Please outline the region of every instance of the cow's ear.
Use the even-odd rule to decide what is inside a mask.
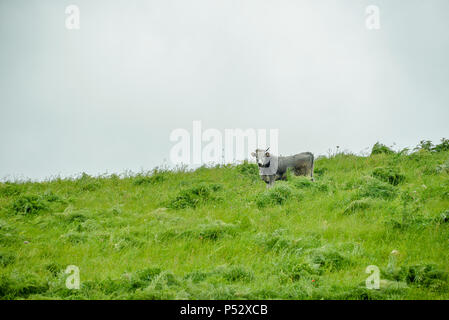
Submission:
[[[270,153],[268,152],[266,152],[265,155],[266,157],[270,157]]]
[[[252,157],[256,157],[256,156],[255,152],[252,152],[251,155]]]

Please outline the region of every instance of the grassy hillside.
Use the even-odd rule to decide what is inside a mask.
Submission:
[[[370,157],[341,154],[317,160],[315,167],[316,181],[312,183],[307,178],[290,176],[287,182],[277,182],[275,187],[267,191],[254,164],[231,165],[187,171],[156,171],[140,175],[93,177],[84,175],[78,179],[58,179],[39,183],[29,182],[0,184],[0,298],[8,299],[289,299],[449,299],[449,151],[423,149],[412,154],[391,152],[378,147]],[[381,269],[381,289],[369,290],[365,287],[366,267],[374,264]],[[64,270],[69,264],[80,268],[81,286],[79,290],[66,289]]]

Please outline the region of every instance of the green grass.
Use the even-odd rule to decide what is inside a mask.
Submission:
[[[248,163],[207,168],[203,167],[194,171],[156,171],[136,175],[92,177],[85,174],[77,179],[58,179],[42,182],[12,182],[0,184],[0,297],[4,299],[449,299],[449,190],[448,151],[421,150],[411,154],[386,151],[379,146],[370,157],[341,154],[316,160],[316,181],[312,183],[305,178],[288,175],[288,181],[277,182],[274,188],[266,190],[265,183],[259,179],[256,166]],[[365,287],[366,267],[374,264],[381,269],[381,289],[369,290]],[[79,290],[67,290],[65,269],[70,264],[80,268],[81,286]]]

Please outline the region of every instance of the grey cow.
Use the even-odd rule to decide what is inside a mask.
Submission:
[[[271,187],[274,184],[275,180],[286,180],[286,173],[288,168],[292,168],[295,175],[303,175],[305,176],[310,175],[312,181],[313,181],[314,155],[309,152],[305,152],[290,156],[285,157],[272,155],[268,152],[269,148],[265,150],[261,149],[256,149],[256,151],[251,153],[252,156],[256,158],[257,163],[259,167],[260,178],[267,183],[267,188]]]

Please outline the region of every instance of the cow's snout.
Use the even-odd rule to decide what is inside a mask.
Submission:
[[[258,158],[257,163],[259,167],[263,167],[264,166],[266,161],[264,160],[266,159],[259,159]]]

